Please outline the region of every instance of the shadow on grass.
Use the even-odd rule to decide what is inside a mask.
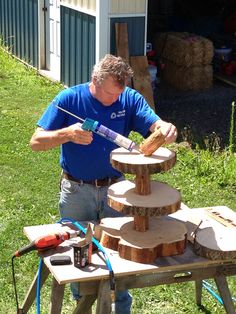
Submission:
[[[204,305],[198,305],[198,309],[204,313],[207,314],[211,314],[212,312],[207,309]]]

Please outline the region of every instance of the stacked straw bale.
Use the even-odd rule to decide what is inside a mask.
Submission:
[[[154,48],[165,63],[165,67],[163,73],[163,78],[171,85],[182,90],[196,90],[208,88],[212,87],[213,77],[213,72],[211,63],[213,58],[214,50],[213,43],[209,40],[201,36],[184,32],[186,33],[161,33],[156,36],[154,44]]]

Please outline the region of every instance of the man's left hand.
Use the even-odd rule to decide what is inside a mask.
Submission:
[[[176,127],[171,123],[164,121],[160,119],[155,123],[153,124],[151,128],[150,127],[151,132],[152,132],[156,131],[154,130],[160,128],[162,133],[165,137],[165,142],[168,144],[176,141],[178,133]]]

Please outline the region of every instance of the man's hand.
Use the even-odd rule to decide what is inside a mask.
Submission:
[[[93,135],[92,132],[84,130],[81,128],[81,124],[79,122],[68,127],[67,128],[67,129],[69,133],[69,137],[70,141],[74,143],[83,145],[87,145],[91,143],[93,139]]]
[[[157,121],[151,126],[150,131],[153,132],[157,129],[160,128],[162,133],[165,137],[165,143],[168,144],[176,141],[177,135],[177,130],[175,126],[172,123],[166,122],[160,119],[160,120]]]

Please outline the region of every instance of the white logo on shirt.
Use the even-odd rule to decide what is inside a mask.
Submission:
[[[122,111],[118,111],[117,114],[114,112],[111,114],[111,119],[115,119],[117,117],[118,118],[124,116],[125,116],[125,110],[120,110]]]

